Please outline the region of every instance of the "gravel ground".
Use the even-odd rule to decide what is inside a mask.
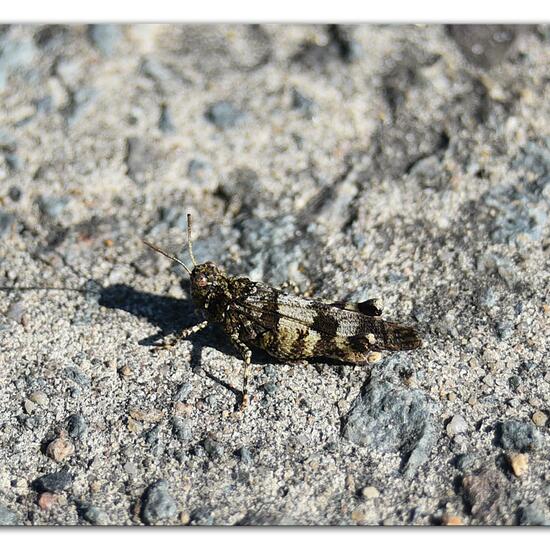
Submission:
[[[0,523],[31,525],[218,525],[331,524],[335,525],[550,524],[549,228],[550,180],[549,26],[401,26],[177,25],[3,26],[0,36]],[[253,356],[251,404],[245,414],[236,411],[242,379],[242,362],[219,329],[206,329],[170,352],[150,353],[155,340],[196,322],[184,271],[144,247],[142,237],[176,251],[185,259],[185,213],[194,215],[195,256],[289,291],[328,300],[383,298],[386,318],[416,324],[424,337],[423,349],[390,355],[371,367],[330,364],[282,364],[259,352]]]

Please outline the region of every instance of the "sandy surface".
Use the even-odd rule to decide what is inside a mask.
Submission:
[[[0,27],[0,438],[0,523],[34,525],[142,524],[550,524],[549,428],[550,402],[549,319],[550,95],[548,91],[549,27],[449,28],[438,26],[139,26]],[[260,353],[253,355],[252,402],[245,415],[235,411],[242,380],[241,361],[222,332],[211,328],[180,344],[174,352],[150,353],[154,340],[196,322],[184,272],[142,245],[143,237],[178,252],[185,261],[185,213],[194,215],[195,253],[200,261],[213,260],[230,271],[302,294],[331,300],[382,297],[385,318],[417,325],[425,340],[422,350],[389,355],[373,367],[281,364]]]

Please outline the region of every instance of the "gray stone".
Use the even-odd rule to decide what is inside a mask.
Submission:
[[[175,400],[178,401],[182,402],[186,400],[190,394],[193,389],[193,386],[191,382],[184,382],[178,389],[175,396]]]
[[[10,171],[15,172],[20,171],[23,165],[23,163],[20,157],[16,154],[5,154],[4,158],[8,167]]]
[[[220,101],[211,105],[206,112],[205,115],[207,119],[220,129],[229,129],[234,127],[237,123],[243,119],[244,114],[230,102],[226,101]]]
[[[90,385],[91,381],[90,377],[79,369],[73,366],[65,367],[65,374],[69,379],[82,387],[87,387]]]
[[[15,185],[11,185],[8,191],[8,195],[10,199],[14,202],[18,202],[21,198],[22,197],[22,193],[21,189],[17,186]]]
[[[238,452],[239,457],[242,463],[246,465],[249,465],[253,463],[253,459],[252,455],[250,451],[247,447],[241,447]]]
[[[17,514],[6,507],[0,504],[0,525],[7,526],[19,525],[20,523]]]
[[[211,459],[216,460],[220,458],[223,454],[224,448],[222,444],[216,441],[211,438],[206,438],[202,443],[203,448]]]
[[[57,24],[49,24],[40,27],[38,31],[34,35],[34,42],[41,48],[48,48],[52,46],[61,46],[68,33],[68,26]]]
[[[71,101],[63,113],[69,125],[75,125],[85,116],[94,104],[98,96],[98,92],[95,88],[87,87],[79,88],[71,95]]]
[[[68,434],[74,439],[81,439],[85,435],[87,431],[87,427],[86,420],[84,416],[80,414],[72,414],[67,420],[67,426]]]
[[[93,525],[98,525],[102,526],[109,525],[110,521],[108,516],[106,512],[99,508],[95,506],[88,506],[83,510],[82,517],[87,521]]]
[[[34,488],[39,492],[49,492],[58,493],[68,488],[73,482],[73,476],[66,470],[59,471],[44,475],[36,479],[33,483]]]
[[[402,388],[383,380],[371,380],[365,392],[356,399],[345,421],[344,437],[356,444],[381,452],[400,452],[407,456],[404,471],[407,476],[413,475],[417,468],[427,460],[436,438],[436,432],[433,422],[433,404],[421,391]]]
[[[0,43],[0,91],[4,90],[6,86],[8,77],[12,72],[26,69],[32,65],[36,54],[36,49],[31,39],[23,40],[2,40]]]
[[[65,209],[69,202],[69,199],[65,197],[41,196],[38,199],[38,206],[42,214],[52,219],[56,219],[60,217]]]
[[[516,38],[517,31],[515,26],[511,25],[490,25],[486,24],[480,25],[458,24],[456,25],[449,25],[449,32],[460,48],[465,57],[471,62],[483,68],[489,68],[498,64],[502,61]]]
[[[153,525],[165,520],[172,518],[177,514],[177,505],[175,500],[169,492],[167,482],[163,480],[158,480],[147,488],[142,498],[142,506],[141,513],[143,521],[149,525]]]
[[[140,67],[140,72],[145,76],[155,81],[160,84],[171,80],[173,75],[171,71],[161,62],[157,59],[153,57],[146,57],[143,61]]]
[[[189,441],[192,437],[192,432],[193,422],[189,419],[185,419],[174,417],[172,420],[172,431],[174,435],[178,440],[183,441]]]
[[[521,509],[519,516],[519,521],[520,525],[527,526],[550,526],[550,519],[549,519],[540,505],[536,503],[533,503]]]
[[[213,517],[212,513],[209,509],[205,508],[197,508],[192,511],[190,518],[190,525],[197,525],[208,526],[213,525]]]
[[[164,103],[161,107],[161,113],[159,119],[159,128],[163,133],[167,134],[174,133],[176,129],[173,120],[171,113],[168,107]]]
[[[122,32],[119,25],[114,24],[95,24],[89,26],[89,37],[93,44],[103,55],[108,57],[113,55],[122,37]]]
[[[512,322],[506,321],[498,321],[495,327],[495,330],[499,339],[504,340],[508,339],[512,335],[514,331],[514,326]]]
[[[54,109],[54,103],[53,99],[51,95],[47,95],[34,101],[34,104],[38,113],[43,113],[47,114],[51,113]]]
[[[25,313],[25,303],[22,301],[12,302],[6,314],[7,317],[20,324],[22,323],[23,317]]]
[[[299,111],[307,116],[311,115],[312,111],[314,107],[314,102],[309,98],[301,94],[297,89],[293,88],[292,91],[292,108]]]
[[[264,392],[268,395],[272,396],[276,394],[279,390],[279,388],[278,384],[271,382],[267,382],[269,383],[264,384],[262,388]]]
[[[3,236],[8,233],[10,229],[14,224],[15,218],[13,214],[0,210],[0,236]]]
[[[463,472],[470,472],[474,470],[478,467],[478,459],[476,455],[472,454],[464,453],[457,456],[455,462],[455,466]]]
[[[149,430],[145,432],[144,437],[145,440],[148,445],[153,446],[157,445],[159,443],[160,429],[160,424],[158,424]]]
[[[532,451],[539,447],[540,443],[540,435],[537,429],[529,422],[523,422],[514,420],[510,420],[502,423],[499,427],[499,440],[500,444],[505,450],[509,450],[517,452],[527,452]]]
[[[16,151],[17,147],[17,142],[11,130],[0,129],[0,151],[4,153],[12,153]]]

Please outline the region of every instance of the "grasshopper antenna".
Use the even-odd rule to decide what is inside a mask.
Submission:
[[[161,254],[175,262],[179,264],[186,270],[189,275],[191,275],[191,270],[180,260],[174,256],[161,249],[149,242],[143,239],[143,243],[155,251]]]
[[[188,242],[188,246],[189,254],[195,267],[197,264],[192,249],[192,222],[191,215],[189,212],[187,215],[187,226]]]

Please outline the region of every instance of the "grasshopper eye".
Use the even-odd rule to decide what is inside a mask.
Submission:
[[[203,274],[200,274],[196,279],[196,285],[200,287],[204,287],[209,285],[209,282],[207,276]]]

